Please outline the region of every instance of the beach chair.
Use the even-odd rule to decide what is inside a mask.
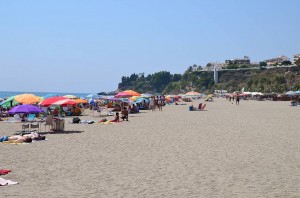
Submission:
[[[38,133],[39,131],[40,125],[38,124],[40,123],[31,123],[30,125],[30,129],[32,132],[35,128]]]
[[[202,104],[201,110],[204,110],[206,106],[206,104]]]
[[[34,114],[28,114],[27,118],[27,122],[31,122],[35,121],[36,115]]]
[[[22,124],[22,129],[21,133],[24,133],[29,132],[30,126],[29,124]]]

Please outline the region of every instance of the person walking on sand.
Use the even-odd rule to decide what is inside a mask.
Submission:
[[[240,98],[239,94],[237,94],[236,99],[236,105],[239,105]]]

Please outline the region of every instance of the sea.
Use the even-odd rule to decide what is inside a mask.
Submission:
[[[9,91],[0,91],[0,98],[4,99],[8,97],[22,94],[26,93],[30,94],[34,94],[34,95],[42,97],[47,95],[50,94],[54,94],[60,96],[69,95],[73,95],[77,96],[81,98],[85,98],[88,95],[92,93],[71,93],[67,92],[65,93],[49,92],[25,92]]]

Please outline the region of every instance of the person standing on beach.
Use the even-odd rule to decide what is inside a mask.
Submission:
[[[239,94],[237,94],[236,99],[236,105],[240,105],[239,104],[240,97]]]
[[[155,98],[153,97],[152,96],[149,100],[149,112],[151,108],[152,111],[156,110],[153,108],[155,108],[154,103]]]

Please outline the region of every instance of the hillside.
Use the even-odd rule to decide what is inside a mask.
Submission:
[[[230,92],[241,90],[243,87],[245,91],[258,91],[267,93],[271,92],[282,93],[289,90],[300,90],[300,66],[292,66],[290,67],[281,67],[254,69],[221,70],[218,73],[219,82],[215,85],[212,71],[193,71],[189,68],[184,74],[170,74],[170,72],[162,71],[154,74],[150,74],[146,77],[142,74],[133,74],[129,77],[122,76],[122,81],[117,88],[120,90],[132,89],[144,93],[151,93],[177,94],[192,90],[208,93],[212,93],[215,89],[222,90],[227,90]]]
[[[224,88],[230,91],[234,91],[239,90],[245,86],[245,90],[251,91],[270,92],[274,92],[281,93],[290,90],[296,90],[300,89],[300,71],[299,67],[295,66],[296,67],[278,67],[267,69],[242,70],[225,70],[219,71],[219,83],[215,84],[215,88]]]

